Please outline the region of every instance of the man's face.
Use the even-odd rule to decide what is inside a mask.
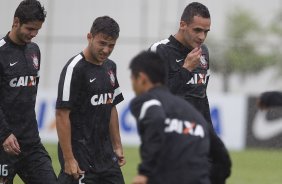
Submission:
[[[116,42],[117,39],[113,39],[113,38],[106,35],[102,33],[98,33],[98,34],[94,36],[90,33],[88,35],[89,48],[91,55],[92,59],[98,63],[102,63],[109,57],[113,50],[115,46]]]
[[[16,43],[21,44],[23,44],[30,43],[32,39],[33,38],[37,35],[39,30],[41,29],[43,22],[39,21],[34,21],[22,24],[19,23],[19,21],[14,21],[13,30],[14,28],[16,35],[15,33],[16,39]]]
[[[186,22],[182,21],[181,20],[180,26],[183,31],[184,42],[185,46],[186,46],[194,48],[199,47],[202,45],[205,40],[210,29],[211,21],[209,18],[205,18],[198,16],[194,16],[192,22],[191,21],[188,25]]]

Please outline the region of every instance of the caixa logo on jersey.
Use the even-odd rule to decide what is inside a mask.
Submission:
[[[260,110],[256,107],[256,102],[257,98],[255,97],[249,97],[248,101],[248,105],[247,128],[247,146],[250,147],[254,147],[277,148],[281,148],[282,146],[282,109],[280,108],[272,108],[264,111]]]
[[[30,86],[36,86],[38,77],[36,76],[22,76],[18,77],[11,79],[9,83],[10,87],[15,87]]]
[[[129,108],[129,104],[127,104],[119,111],[120,113],[120,123],[122,132],[124,132],[127,134],[136,134],[137,129],[136,125],[136,121],[132,114],[131,113]],[[213,124],[213,126],[217,134],[217,135],[221,136],[222,132],[222,124],[220,114],[220,110],[216,107],[211,107],[211,116]]]
[[[109,104],[112,103],[112,99],[113,95],[112,93],[106,93],[102,94],[97,94],[92,96],[91,100],[91,104],[94,106],[105,104]]]
[[[195,73],[194,75],[193,73],[193,77],[185,84],[194,84],[192,85],[199,84],[197,85],[202,84],[207,84],[209,78],[209,74],[207,73],[208,74],[201,73],[203,74],[199,73]]]

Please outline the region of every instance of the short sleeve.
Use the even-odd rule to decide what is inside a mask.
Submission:
[[[61,73],[59,82],[58,87],[58,93],[56,105],[56,108],[65,108],[72,109],[73,106],[77,98],[78,98],[81,86],[81,79],[80,75],[79,70],[76,70],[76,66],[79,60],[76,60],[80,58],[75,58],[70,62],[68,62],[68,63],[63,69]]]
[[[116,65],[114,65],[113,71],[114,75],[113,73],[115,80],[114,91],[113,100],[113,104],[116,105],[123,101],[124,99],[123,95],[120,88],[116,73]]]

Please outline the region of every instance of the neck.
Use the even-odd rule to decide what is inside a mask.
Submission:
[[[182,33],[180,31],[182,30],[179,30],[174,36],[177,41],[178,41],[184,46],[188,48],[194,49],[192,47],[185,42],[185,39]]]
[[[145,90],[146,92],[154,88],[162,86],[162,84],[160,83],[152,84],[154,83],[148,83],[145,88]]]
[[[104,63],[102,62],[101,62],[96,59],[92,56],[88,47],[83,50],[83,54],[85,58],[86,61],[92,63],[92,64],[101,65]]]
[[[12,42],[18,45],[25,45],[26,43],[21,42],[17,37],[15,32],[16,31],[12,29],[9,33],[8,36]]]

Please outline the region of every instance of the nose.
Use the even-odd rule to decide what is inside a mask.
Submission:
[[[199,39],[202,41],[204,41],[206,37],[207,36],[205,32],[200,32],[199,35]]]
[[[106,46],[103,48],[103,52],[106,54],[112,53],[111,52],[112,49],[110,47]]]
[[[32,30],[31,32],[31,36],[34,37],[38,34],[38,30]]]

